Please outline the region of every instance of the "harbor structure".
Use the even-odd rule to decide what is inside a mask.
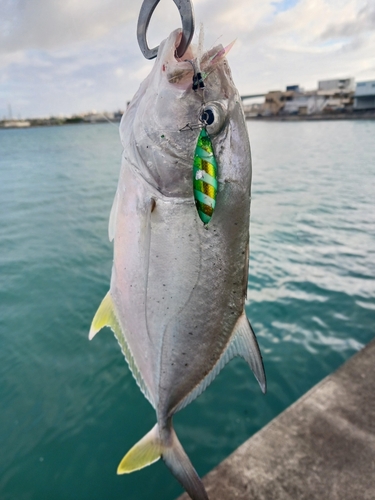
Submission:
[[[374,443],[375,425],[374,421],[375,401],[373,397],[375,370],[375,339],[335,372],[324,379],[247,441],[207,475],[203,480],[210,498],[217,500],[235,499],[240,500],[288,500],[292,499],[305,500],[369,500],[374,498],[375,484],[375,448]],[[184,494],[176,500],[188,500],[188,496]]]
[[[354,108],[355,78],[343,78],[318,81],[317,89],[306,91],[297,84],[287,86],[285,90],[272,90],[265,94],[265,98],[263,103],[249,104],[244,103],[244,110],[247,117],[267,117],[278,116],[282,117],[291,116],[329,115],[341,113],[352,113]]]
[[[358,82],[356,86],[354,97],[354,110],[375,110],[375,79],[370,81]]]
[[[26,120],[5,120],[1,123],[0,127],[3,128],[26,128],[30,127],[31,124],[30,121]]]
[[[322,80],[318,82],[318,89],[317,94],[319,97],[323,97],[322,107],[320,111],[324,113],[347,112],[353,110],[353,99],[355,87],[355,78],[347,78],[345,79]]]
[[[324,80],[318,81],[318,91],[325,92],[329,91],[333,91],[336,93],[341,91],[345,93],[346,92],[354,92],[355,88],[355,78],[345,78],[343,79],[336,79]]]

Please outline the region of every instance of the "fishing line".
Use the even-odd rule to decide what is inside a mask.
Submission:
[[[191,60],[187,59],[185,61],[192,65],[193,71],[193,79],[192,88],[196,94],[199,90],[201,92],[202,106],[206,105],[205,104],[205,96],[204,98],[205,90],[205,86],[199,64],[198,59]],[[198,118],[200,123],[192,124],[188,123],[183,127],[179,129],[179,132],[190,130],[191,131],[204,128],[208,125],[200,116]]]
[[[109,123],[113,126],[116,127],[117,130],[118,126],[116,123],[112,121],[106,116],[102,113],[98,113],[98,115],[102,117]]]

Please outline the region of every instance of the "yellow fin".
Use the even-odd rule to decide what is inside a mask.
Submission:
[[[126,339],[127,337],[125,330],[122,330],[116,312],[115,305],[111,296],[110,292],[108,292],[102,301],[93,319],[89,334],[89,340],[92,340],[97,333],[104,327],[107,326],[112,329],[124,355],[130,369],[134,377],[142,392],[155,409],[154,399],[141,374],[137,366],[130,348]]]
[[[129,450],[120,463],[117,470],[117,474],[124,474],[139,470],[157,461],[161,457],[162,451],[162,447],[157,424],[156,424],[151,431],[147,434]]]
[[[108,326],[115,332],[120,330],[118,322],[115,314],[114,309],[112,298],[109,291],[102,301],[93,319],[90,330],[89,335],[89,340],[92,340],[96,333],[100,331],[103,327]]]

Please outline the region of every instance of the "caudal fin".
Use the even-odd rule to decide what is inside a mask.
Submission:
[[[203,484],[182,447],[172,426],[163,432],[163,441],[160,436],[158,424],[156,424],[153,429],[140,440],[137,444],[132,447],[119,464],[117,472],[119,474],[129,473],[143,468],[153,463],[162,457],[164,461],[172,473],[178,480],[186,490],[193,500],[209,500]]]
[[[193,500],[209,500],[209,499],[202,482],[189,459],[177,437],[177,436],[172,426],[170,429],[171,444],[163,450],[162,458],[172,473],[178,480],[186,490]]]

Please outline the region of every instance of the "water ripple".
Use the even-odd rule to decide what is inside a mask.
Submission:
[[[0,495],[1,499],[37,500],[41,498],[120,499],[146,500],[155,491],[164,500],[175,498],[180,490],[162,463],[125,478],[116,477],[116,467],[125,452],[155,424],[155,414],[138,389],[108,328],[90,343],[87,339],[89,324],[102,297],[108,291],[113,249],[107,238],[107,221],[117,182],[121,152],[117,130],[107,124],[18,130],[0,130],[0,310],[0,403]],[[201,397],[175,417],[177,432],[200,475],[207,472],[245,440],[375,336],[375,220],[373,179],[375,174],[374,121],[308,123],[249,123],[253,162],[250,269],[246,310],[261,345],[268,381],[268,394],[263,396],[243,359],[232,360]]]

